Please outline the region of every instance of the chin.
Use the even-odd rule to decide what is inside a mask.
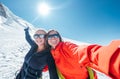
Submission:
[[[44,43],[37,43],[37,45],[44,45]]]

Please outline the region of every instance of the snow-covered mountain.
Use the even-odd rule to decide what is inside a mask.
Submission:
[[[18,31],[23,30],[23,28],[27,27],[28,26],[31,28],[33,28],[33,25],[32,25],[26,21],[19,17],[13,14],[4,4],[0,3],[0,31],[12,31],[12,30],[16,31],[20,30]]]
[[[28,50],[27,50],[29,47],[26,42],[24,38],[24,28],[29,26],[30,28],[34,29],[33,25],[29,23],[21,18],[15,15],[4,5],[0,3],[0,76],[1,74],[0,79],[14,79],[14,73],[19,69],[20,69],[21,66],[24,58],[24,56]]]
[[[15,75],[15,72],[20,69],[21,66],[23,62],[25,54],[28,52],[29,48],[29,46],[24,37],[24,28],[29,26],[32,30],[36,29],[34,26],[21,18],[12,13],[6,6],[0,3],[0,79],[14,79]],[[78,44],[86,44],[84,43],[83,43],[69,39],[65,38],[63,39],[66,40],[71,41]],[[104,76],[106,75],[104,75],[99,73],[98,76],[99,74],[99,79],[110,79]],[[43,79],[49,79],[48,77],[48,73],[45,73]],[[32,33],[34,31],[31,31],[31,32]]]

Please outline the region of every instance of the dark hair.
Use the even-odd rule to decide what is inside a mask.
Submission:
[[[60,37],[60,33],[58,31],[51,29],[53,30],[49,30],[46,36],[46,43],[48,48],[51,49],[51,47],[48,43],[48,36],[52,31],[56,32],[59,36],[60,42],[62,42],[63,41],[61,35]]]

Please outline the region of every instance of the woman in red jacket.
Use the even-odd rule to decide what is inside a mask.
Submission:
[[[113,41],[110,45],[106,46],[93,45],[83,46],[79,46],[75,44],[68,42],[62,42],[62,39],[60,35],[57,31],[53,30],[50,30],[46,38],[48,45],[50,46],[52,55],[55,61],[55,63],[58,69],[64,77],[66,79],[85,79],[89,78],[87,67],[91,67],[102,72],[111,77],[115,79],[120,79],[120,48],[117,47],[120,45],[120,40],[116,41]]]

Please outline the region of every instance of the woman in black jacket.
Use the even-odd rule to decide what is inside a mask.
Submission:
[[[28,30],[29,30],[29,27],[23,30],[25,30],[26,39],[29,44],[30,44],[31,48],[27,54],[26,54],[23,65],[19,73],[17,74],[16,79],[38,79],[42,77],[42,72],[45,66],[48,65],[49,75],[50,73],[50,79],[59,79],[57,74],[55,65],[54,60],[52,57],[51,53],[50,53],[49,49],[47,49],[45,42],[45,38],[46,32],[43,30],[37,30],[34,35],[34,37],[35,41],[32,40]]]

